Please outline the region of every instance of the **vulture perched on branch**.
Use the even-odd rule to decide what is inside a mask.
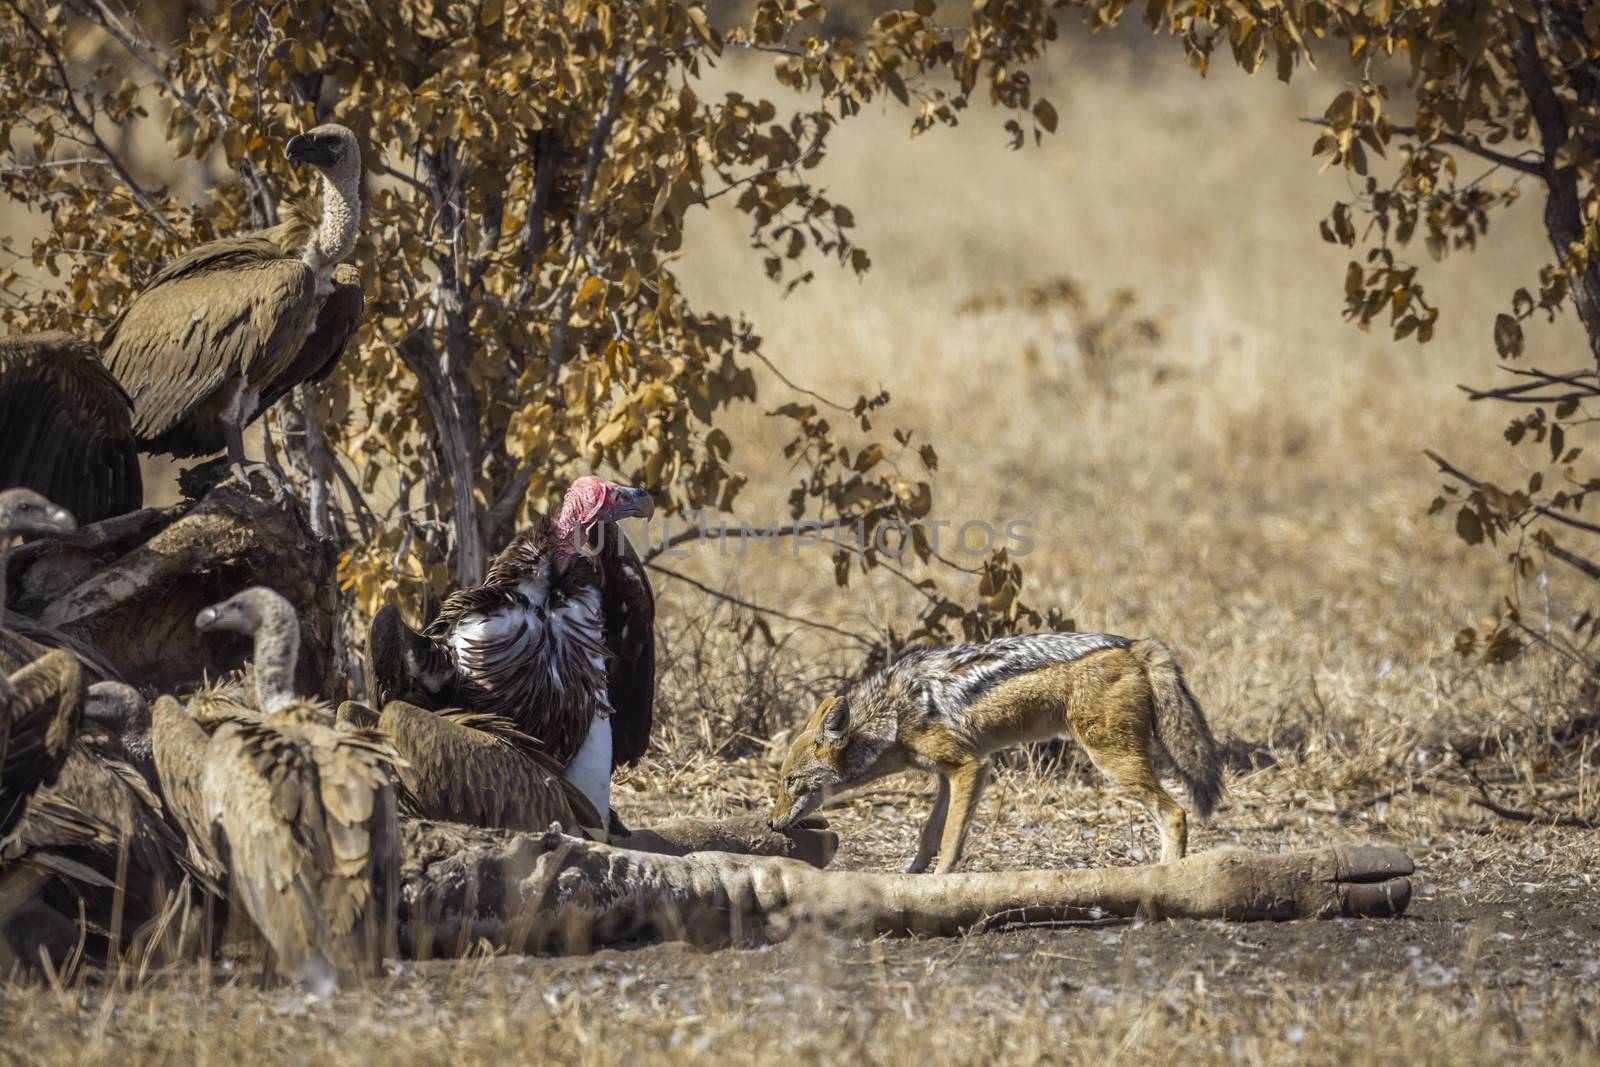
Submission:
[[[138,509],[143,501],[137,443],[132,430],[130,400],[115,378],[102,366],[91,344],[61,331],[0,337],[0,489],[27,486],[74,513],[80,522],[91,523]]]
[[[133,399],[133,428],[143,450],[183,457],[209,455],[226,447],[231,464],[244,463],[243,429],[294,386],[330,375],[361,316],[363,300],[358,272],[340,263],[355,249],[360,211],[361,157],[355,135],[343,126],[328,124],[291,138],[284,151],[288,159],[315,167],[321,179],[321,212],[297,211],[277,227],[211,242],[168,262],[112,323],[101,344],[106,365]]]
[[[409,628],[392,605],[379,611],[368,634],[368,676],[378,707],[398,699],[436,710],[452,706],[502,716],[541,744],[604,818],[609,809],[610,774],[617,765],[636,763],[646,750],[652,722],[655,679],[652,588],[642,565],[615,523],[624,517],[651,515],[654,505],[647,491],[617,486],[595,477],[583,477],[570,486],[559,514],[520,533],[496,558],[483,585],[451,594],[422,634]]]

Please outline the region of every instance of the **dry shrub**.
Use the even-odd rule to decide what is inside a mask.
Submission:
[[[849,683],[847,659],[841,650],[820,655],[806,651],[793,626],[787,628],[731,601],[716,599],[664,615],[657,631],[658,688],[655,743],[666,754],[688,752],[734,758],[762,750],[776,732],[805,719],[822,697]]]

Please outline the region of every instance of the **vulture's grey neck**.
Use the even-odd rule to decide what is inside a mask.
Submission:
[[[274,604],[265,611],[253,633],[255,681],[258,705],[262,714],[271,714],[295,701],[294,680],[299,644],[298,620],[292,607],[285,603]]]
[[[360,215],[360,158],[352,158],[320,172],[323,191],[321,221],[302,253],[302,260],[316,272],[319,295],[325,296],[332,292],[332,274],[335,267],[352,253],[355,246]]]

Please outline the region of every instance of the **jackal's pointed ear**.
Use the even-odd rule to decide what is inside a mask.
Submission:
[[[837,743],[843,739],[848,722],[849,707],[844,697],[832,697],[826,709],[819,732],[819,738],[828,743]]]

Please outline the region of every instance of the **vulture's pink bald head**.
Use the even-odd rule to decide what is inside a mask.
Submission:
[[[636,516],[647,517],[653,513],[653,500],[647,491],[618,485],[594,476],[578,478],[567,490],[555,525],[558,536],[558,553],[565,559],[577,545],[587,543],[589,534],[598,523]]]
[[[560,516],[570,526],[588,528],[598,521],[606,505],[610,491],[616,487],[602,479],[594,476],[585,476],[575,481],[566,492]]]

